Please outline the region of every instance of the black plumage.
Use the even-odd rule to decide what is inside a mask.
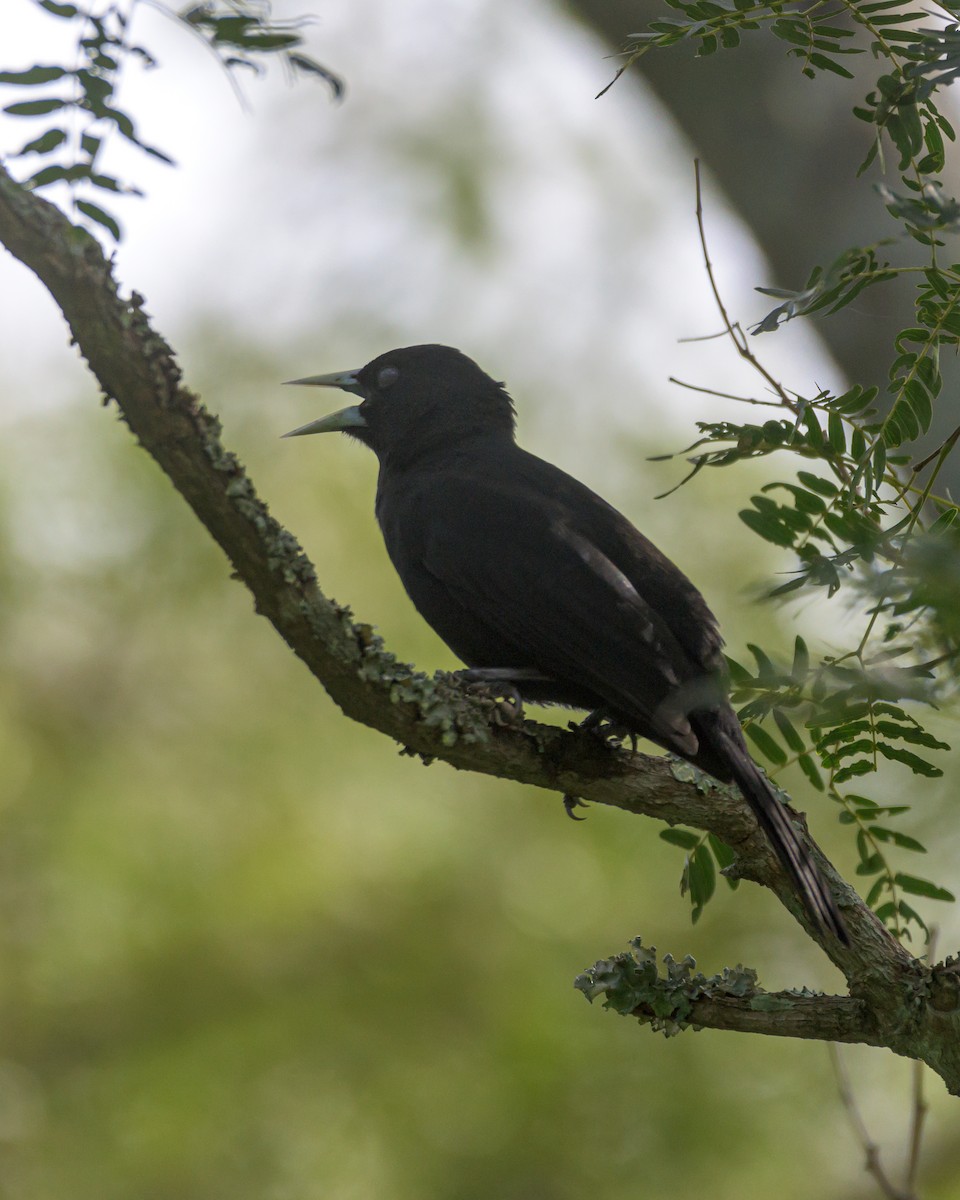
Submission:
[[[302,427],[285,436],[342,430],[375,450],[380,464],[375,510],[391,560],[415,606],[444,641],[477,675],[513,681],[524,698],[597,710],[742,791],[817,926],[847,940],[835,902],[782,805],[748,753],[739,722],[725,695],[721,636],[716,621],[699,592],[675,565],[613,508],[579,481],[516,445],[514,406],[505,389],[459,351],[436,344],[390,350],[358,370],[291,382],[341,388],[362,397],[362,402]]]

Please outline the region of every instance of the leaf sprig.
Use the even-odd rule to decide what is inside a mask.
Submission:
[[[852,80],[853,74],[838,60],[845,56],[863,54],[864,47],[851,44],[855,32],[850,26],[834,24],[843,7],[821,0],[801,4],[769,0],[759,3],[748,0],[737,0],[731,5],[708,0],[664,0],[668,7],[681,15],[674,19],[660,19],[650,22],[646,30],[629,35],[625,62],[602,94],[627,70],[650,50],[667,48],[685,42],[695,43],[697,56],[703,57],[740,46],[742,34],[766,30],[789,45],[788,55],[800,60],[802,74],[813,79],[819,71],[827,71]]]
[[[865,615],[850,647],[812,658],[798,640],[792,670],[775,669],[764,651],[754,646],[755,670],[730,661],[732,688],[750,741],[775,773],[796,764],[812,788],[829,796],[855,834],[860,874],[871,881],[867,899],[898,937],[925,925],[909,898],[953,899],[948,891],[892,860],[923,851],[918,839],[890,823],[912,807],[862,795],[867,780],[906,769],[922,779],[943,773],[933,757],[948,746],[918,716],[956,686],[951,665],[960,658],[960,525],[957,506],[940,477],[960,438],[960,427],[930,447],[937,411],[946,396],[940,356],[960,348],[960,261],[944,249],[960,230],[960,206],[940,181],[956,133],[938,106],[941,89],[960,77],[960,25],[951,6],[940,5],[941,24],[910,0],[842,0],[836,5],[665,0],[673,15],[631,38],[625,66],[652,50],[689,41],[701,56],[736,46],[742,35],[768,33],[786,42],[808,77],[824,70],[849,78],[848,55],[866,50],[880,66],[864,102],[851,97],[852,115],[872,128],[859,174],[875,165],[887,170],[884,149],[889,146],[899,181],[873,185],[896,228],[891,237],[870,245],[849,247],[826,266],[815,266],[801,289],[757,288],[778,303],[752,327],[752,334],[773,333],[788,321],[815,313],[827,318],[854,302],[866,289],[898,279],[915,282],[912,322],[895,337],[884,390],[858,383],[842,391],[788,391],[762,366],[739,325],[730,319],[716,285],[706,245],[698,177],[698,220],[708,274],[727,334],[739,354],[765,381],[763,397],[732,397],[774,410],[765,421],[699,423],[699,438],[683,452],[689,468],[679,487],[703,470],[771,456],[796,465],[761,486],[739,516],[752,532],[794,559],[784,578],[768,594],[826,601],[843,595]],[[672,829],[665,836],[686,851],[682,886],[690,893],[695,918],[714,891],[719,862],[708,839]]]
[[[279,56],[291,74],[316,76],[328,84],[337,98],[342,94],[342,81],[302,52],[302,21],[278,22],[272,18],[269,0],[207,0],[176,13],[160,0],[98,0],[84,6],[52,0],[34,0],[36,6],[52,18],[76,27],[76,52],[72,64],[38,64],[24,70],[0,70],[0,84],[28,97],[7,103],[2,110],[7,116],[35,121],[50,118],[11,157],[41,164],[22,180],[32,190],[67,184],[75,212],[119,241],[122,229],[114,213],[102,205],[104,194],[141,196],[140,188],[102,169],[101,158],[105,144],[114,133],[144,153],[169,165],[174,162],[164,151],[143,140],[130,113],[121,106],[117,95],[124,65],[133,59],[149,70],[159,65],[150,51],[131,38],[130,23],[138,4],[147,2],[204,39],[226,72],[242,67],[261,73],[263,56]]]

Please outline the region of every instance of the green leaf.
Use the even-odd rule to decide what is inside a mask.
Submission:
[[[874,825],[869,827],[869,831],[877,841],[894,844],[901,848],[921,853],[926,853],[926,848],[917,840],[898,831]]]
[[[762,648],[752,643],[748,643],[747,647],[753,656],[757,664],[758,674],[758,679],[763,682],[773,682],[777,677],[777,672],[773,663],[762,649]]]
[[[797,509],[802,512],[813,515],[819,514],[825,511],[826,506],[824,500],[817,494],[797,485],[785,483],[776,482],[764,486],[763,491],[767,492],[776,489],[782,489],[788,491],[792,496]]]
[[[39,6],[53,15],[67,19],[75,17],[80,13],[75,5],[67,3],[57,3],[56,0],[38,0]]]
[[[914,414],[905,400],[901,398],[895,404],[884,425],[884,441],[888,447],[894,448],[906,441],[913,441],[919,435],[919,425]]]
[[[731,656],[727,655],[725,659],[727,667],[732,683],[736,685],[741,685],[752,681],[753,677],[738,661],[734,660]]]
[[[874,387],[864,389],[858,384],[837,398],[831,403],[831,408],[849,417],[858,415],[871,405],[878,395],[878,389]]]
[[[808,45],[808,39],[806,30],[801,22],[794,17],[782,18],[774,21],[770,27],[772,33],[780,39],[804,48]]]
[[[794,535],[790,530],[786,529],[770,514],[748,509],[739,511],[739,518],[754,532],[764,539],[774,544],[786,547],[792,547],[794,540]]]
[[[866,906],[873,908],[883,893],[890,885],[890,881],[885,875],[876,880],[870,889],[865,899]]]
[[[670,827],[660,831],[659,835],[662,840],[687,850],[694,850],[700,843],[703,836],[692,831],[679,828]]]
[[[882,857],[875,853],[868,856],[859,863],[855,869],[857,876],[867,876],[876,874],[884,869],[884,863]]]
[[[849,79],[855,78],[851,72],[829,58],[819,53],[812,53],[809,58],[810,63],[815,67],[832,72],[842,77]]]
[[[89,218],[107,229],[116,241],[120,242],[122,234],[119,224],[113,217],[98,206],[90,202],[82,200],[76,200],[76,207],[79,211]]]
[[[831,447],[837,454],[843,454],[846,449],[846,443],[842,418],[835,412],[831,411],[828,416],[828,436]]]
[[[872,738],[860,738],[849,743],[840,742],[828,755],[821,749],[825,765],[829,766],[838,765],[843,759],[852,757],[856,755],[868,755],[872,754],[874,743]],[[826,738],[819,743],[822,748],[825,744]]]
[[[26,181],[26,186],[35,189],[57,182],[73,182],[89,176],[89,166],[85,164],[75,164],[71,166],[53,165],[40,169]]]
[[[723,870],[734,863],[736,859],[734,852],[729,847],[713,834],[708,834],[708,841],[719,868]],[[736,876],[722,875],[723,879],[731,890],[735,890],[739,887],[740,881]]]
[[[810,490],[818,493],[823,496],[830,497],[837,495],[839,488],[829,480],[819,477],[807,471],[798,471],[797,474],[798,481]]]
[[[0,71],[0,84],[24,86],[34,86],[54,81],[64,77],[68,73],[64,68],[55,66],[38,66],[22,71]]]
[[[938,739],[917,724],[899,724],[892,721],[880,719],[875,722],[876,731],[888,738],[904,740],[912,744],[922,745],[931,749],[949,750],[951,745]],[[879,705],[875,706],[878,711],[885,706]]]
[[[871,15],[887,10],[895,8],[902,8],[906,0],[871,0],[871,2],[861,5],[859,11],[866,15]]]
[[[874,477],[878,482],[882,480],[884,476],[886,468],[886,447],[883,441],[878,441],[873,452],[873,469]]]
[[[957,509],[953,508],[949,508],[941,512],[935,522],[932,524],[927,532],[930,535],[936,535],[944,531],[954,524],[959,514]]]
[[[905,170],[913,156],[919,152],[923,145],[923,131],[916,103],[904,103],[888,118],[887,128],[901,154],[900,170]]]
[[[849,779],[865,775],[873,772],[877,769],[871,759],[860,759],[845,766],[835,771],[833,778],[834,784],[838,784]]]
[[[936,778],[943,775],[943,770],[937,767],[918,756],[899,747],[895,747],[881,741],[877,741],[877,749],[886,758],[900,762],[907,766],[916,774],[931,778]]]
[[[929,933],[927,926],[918,913],[909,905],[904,900],[900,900],[897,906],[899,914],[909,921],[915,922],[925,933]]]
[[[275,32],[254,32],[230,42],[230,39],[222,39],[242,49],[246,49],[257,52],[271,52],[288,49],[300,44],[300,35]]]
[[[750,724],[745,727],[744,732],[754,743],[763,755],[770,761],[778,765],[784,765],[787,761],[787,755],[782,748],[767,731],[757,724]]]
[[[50,129],[40,136],[25,144],[17,154],[17,157],[33,153],[42,155],[50,153],[60,147],[67,139],[67,133],[61,129]]]
[[[708,835],[708,841],[712,850],[717,863],[722,870],[736,862],[736,856],[733,850],[712,833]]]
[[[779,708],[774,708],[772,716],[788,748],[796,753],[802,753],[806,748],[806,743],[784,712]]]
[[[846,797],[847,802],[852,804],[862,810],[866,810],[872,813],[878,812],[880,807],[876,802],[867,797],[851,793],[848,793]]]
[[[330,87],[335,100],[341,99],[345,90],[344,81],[311,58],[298,52],[289,52],[286,57],[286,61],[291,68],[302,73],[319,77]]]
[[[795,683],[802,683],[810,669],[810,652],[806,647],[806,643],[798,633],[793,642],[793,666],[789,669]]]
[[[688,879],[691,902],[694,907],[693,920],[697,920],[704,906],[714,895],[716,884],[716,870],[713,856],[706,844],[701,844],[691,855],[689,861]]]
[[[935,885],[929,881],[901,873],[897,873],[894,878],[895,885],[908,894],[916,895],[940,901],[951,902],[955,900],[955,896],[949,891]]]
[[[815,450],[821,450],[824,445],[824,434],[815,408],[809,404],[804,407],[801,417],[806,433],[808,443]]]
[[[812,757],[808,754],[799,755],[798,764],[806,777],[811,784],[816,790],[821,792],[825,790],[825,784],[822,776]]]
[[[793,591],[798,590],[810,582],[810,574],[805,572],[799,574],[794,578],[770,590],[768,594],[770,598],[781,596]]]
[[[905,383],[903,389],[903,395],[917,419],[921,430],[925,433],[929,428],[932,417],[932,404],[929,394],[919,379],[915,378]]]
[[[925,173],[935,174],[943,170],[945,159],[945,150],[942,136],[938,127],[934,121],[927,121],[924,130],[924,139],[926,147],[930,153],[924,161],[929,163],[928,168],[920,167]]]
[[[49,98],[40,100],[15,103],[4,107],[3,111],[9,115],[18,116],[30,116],[43,115],[67,107],[67,102],[61,99]]]

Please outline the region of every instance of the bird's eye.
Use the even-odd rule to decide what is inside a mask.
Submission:
[[[377,385],[379,389],[384,389],[392,385],[397,379],[399,375],[399,370],[394,366],[387,366],[380,370],[377,379]]]

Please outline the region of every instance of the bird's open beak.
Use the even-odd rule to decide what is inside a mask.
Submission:
[[[336,431],[347,431],[352,429],[366,427],[367,423],[359,410],[359,406],[351,406],[321,418],[281,435],[283,437],[289,437]]]
[[[288,437],[361,428],[367,424],[358,406],[350,406],[337,412],[333,413],[290,431],[281,436]],[[309,377],[288,381],[289,384],[338,388],[359,395],[364,395],[358,380],[359,370],[353,370]]]
[[[354,370],[318,375],[287,381],[287,385],[298,385],[315,386],[336,388],[359,395],[363,394],[358,378],[360,370]]]

